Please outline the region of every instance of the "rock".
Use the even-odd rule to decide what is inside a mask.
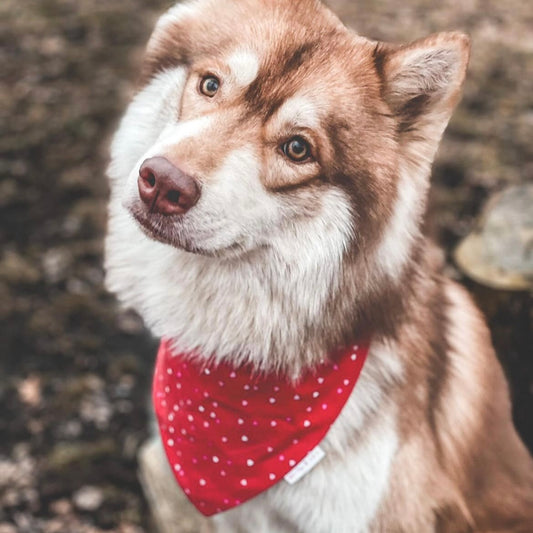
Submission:
[[[131,335],[137,334],[141,333],[144,329],[143,323],[141,318],[134,312],[130,310],[124,310],[119,312],[117,316],[117,325],[120,330],[125,333]]]
[[[102,490],[93,486],[84,486],[74,493],[73,498],[74,505],[81,511],[91,512],[97,510],[102,505],[104,498]]]
[[[57,283],[64,280],[66,278],[67,272],[72,262],[72,254],[64,248],[54,248],[54,249],[47,250],[42,259],[42,264],[45,277],[49,283]]]
[[[120,524],[117,533],[143,533],[143,530],[139,527],[133,524],[123,523],[124,524]]]
[[[0,279],[4,279],[10,283],[15,284],[33,284],[39,281],[41,277],[41,274],[38,268],[33,265],[30,260],[24,257],[13,250],[5,250],[0,261]]]
[[[38,406],[42,402],[41,387],[41,379],[37,376],[30,376],[19,383],[18,388],[18,394],[21,401],[29,406],[34,407]]]
[[[108,428],[113,412],[112,407],[107,397],[103,391],[97,391],[84,396],[81,402],[80,409],[80,416],[83,421],[94,423],[97,428],[103,430]]]
[[[9,507],[17,507],[23,505],[31,504],[34,500],[36,495],[33,489],[37,483],[35,472],[36,461],[29,454],[29,450],[25,444],[20,444],[14,447],[11,458],[0,456],[0,512]]]
[[[493,196],[489,201],[476,225],[475,229],[461,242],[455,251],[455,260],[462,271],[477,282],[497,289],[514,290],[533,290],[533,182],[520,185],[511,186]]]
[[[51,511],[55,514],[61,516],[68,515],[72,510],[72,506],[69,500],[65,498],[63,498],[52,503],[50,506]]]
[[[113,439],[105,438],[95,442],[71,442],[60,442],[55,445],[47,457],[46,465],[48,473],[55,474],[72,471],[73,469],[90,468],[96,463],[106,458],[112,457],[117,455],[119,449],[117,444]]]
[[[69,440],[76,439],[81,435],[83,427],[81,422],[77,419],[72,419],[64,422],[58,425],[55,431],[58,438]]]

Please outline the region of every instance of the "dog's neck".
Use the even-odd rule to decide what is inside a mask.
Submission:
[[[414,292],[411,288],[412,267],[406,268],[404,277],[398,282],[377,284],[373,292],[365,291],[372,274],[362,259],[343,257],[342,261],[319,264],[302,260],[301,254],[281,258],[275,250],[265,249],[251,253],[244,258],[226,259],[207,257],[183,252],[147,239],[136,227],[130,224],[133,239],[143,250],[132,251],[127,239],[110,245],[121,255],[122,269],[129,269],[134,262],[130,254],[136,256],[135,278],[124,276],[120,268],[108,272],[108,284],[127,297],[125,303],[133,306],[140,312],[156,335],[178,339],[183,349],[239,364],[246,362],[266,371],[286,371],[293,375],[316,363],[335,346],[362,336],[393,337],[395,327],[404,319]],[[159,280],[172,280],[172,294],[168,283],[155,283]],[[141,255],[146,264],[138,265]]]
[[[337,215],[343,204],[329,205],[320,219],[311,218],[297,230],[289,228],[273,236],[269,245],[238,256],[223,258],[188,253],[154,241],[145,236],[121,204],[120,195],[113,195],[110,207],[110,230],[107,242],[107,286],[120,297],[125,304],[137,309],[156,336],[178,338],[184,350],[196,350],[205,356],[229,360],[236,364],[248,362],[263,370],[287,371],[292,375],[314,365],[330,350],[357,337],[394,338],[397,330],[421,300],[427,280],[435,268],[429,258],[431,248],[421,236],[417,224],[404,224],[401,217],[372,248],[366,243],[363,252],[349,246],[351,228],[338,228]],[[405,167],[401,186],[423,188],[428,165]],[[423,201],[415,206],[409,204],[409,221],[421,218]]]

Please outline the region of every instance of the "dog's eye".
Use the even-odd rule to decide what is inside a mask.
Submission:
[[[309,144],[306,140],[301,137],[297,136],[284,143],[281,148],[284,154],[290,159],[295,162],[303,162],[307,160],[311,155],[311,149]]]
[[[203,77],[200,84],[200,92],[206,96],[211,98],[215,96],[219,89],[220,83],[219,79],[214,76],[211,75]]]

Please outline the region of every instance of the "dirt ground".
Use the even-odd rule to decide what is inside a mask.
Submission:
[[[159,0],[1,0],[0,11],[0,353],[0,532],[113,532],[134,533],[151,530],[147,507],[137,480],[136,452],[148,433],[149,387],[156,344],[134,314],[119,310],[113,298],[103,290],[102,249],[108,188],[104,177],[109,138],[131,92],[141,50],[155,18],[171,2]],[[473,37],[474,47],[465,96],[448,129],[435,168],[428,229],[450,254],[457,241],[468,232],[485,199],[504,185],[533,180],[533,3],[520,0],[447,0],[361,1],[330,0],[330,4],[361,33],[382,40],[407,41],[437,30],[464,29]],[[495,292],[464,280],[489,318],[497,351],[512,383],[516,423],[529,446],[533,448],[532,405],[533,383],[531,295]],[[450,259],[449,274],[463,279]]]

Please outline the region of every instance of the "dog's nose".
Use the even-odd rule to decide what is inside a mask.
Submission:
[[[151,212],[166,215],[182,214],[189,210],[198,200],[200,196],[200,188],[195,179],[185,173],[175,166],[167,159],[163,157],[153,157],[144,161],[139,169],[138,188],[141,199],[147,205]]]

